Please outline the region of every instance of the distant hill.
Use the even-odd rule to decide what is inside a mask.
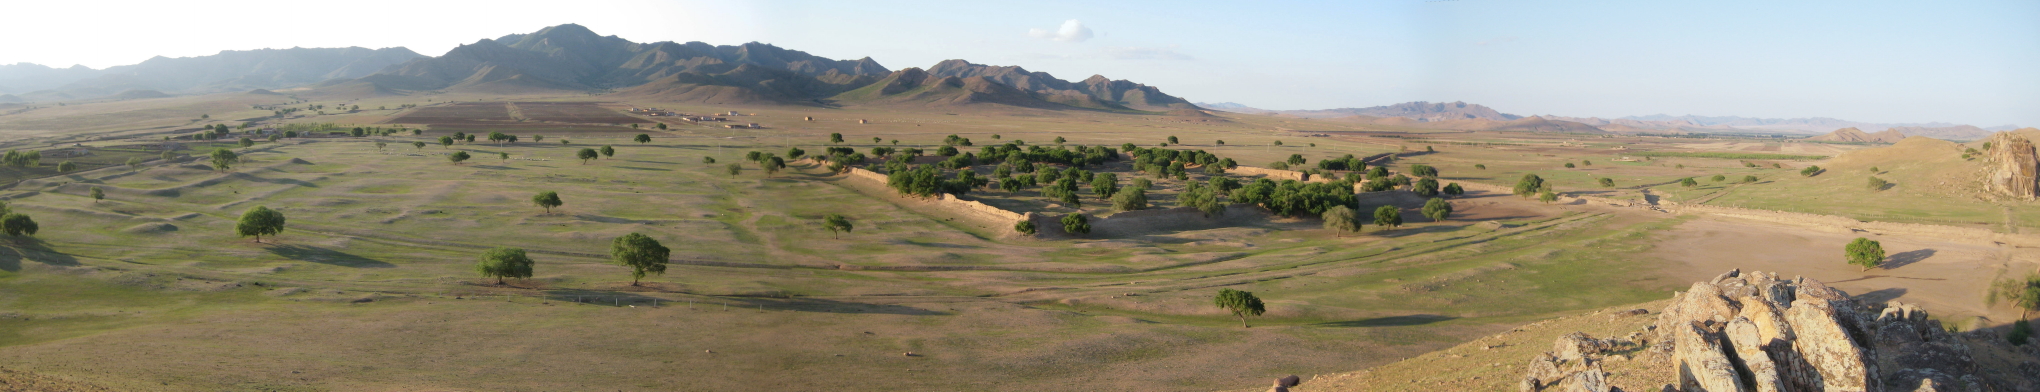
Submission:
[[[1945,140],[1958,141],[1966,141],[1983,139],[1991,135],[1993,131],[1969,125],[1959,125],[1946,127],[1896,127],[1888,128],[1886,132],[1901,132],[1906,135],[1922,136]]]
[[[1605,134],[1612,132],[1589,125],[1575,122],[1556,120],[1535,116],[1502,121],[1481,118],[1429,121],[1404,117],[1347,116],[1331,119],[1337,121],[1344,121],[1378,125],[1434,129],[1537,132]]]
[[[141,90],[129,90],[109,96],[103,97],[118,100],[146,99],[159,98],[165,98],[172,95],[153,90]]]
[[[1807,138],[1807,140],[1820,141],[1866,143],[1896,143],[1907,138],[1905,134],[1896,130],[1887,130],[1873,134],[1864,132],[1856,128],[1851,127],[1839,129],[1824,135]]]
[[[1264,114],[1274,111],[1251,107],[1246,105],[1232,102],[1220,102],[1214,103],[1200,102],[1196,102],[1195,105],[1204,108],[1229,112],[1255,114]]]
[[[1056,78],[1046,72],[1031,72],[1017,66],[994,66],[974,64],[964,60],[951,59],[940,62],[927,70],[930,75],[937,77],[957,77],[962,78],[979,77],[1036,94],[1046,100],[1072,106],[1109,109],[1126,108],[1155,111],[1167,111],[1173,109],[1197,109],[1198,107],[1186,100],[1163,93],[1157,88],[1124,80],[1112,80],[1101,75],[1094,75],[1076,83]]]
[[[1436,103],[1417,101],[1384,106],[1361,108],[1347,108],[1312,110],[1291,110],[1269,111],[1264,113],[1305,118],[1331,118],[1355,116],[1384,117],[1399,117],[1413,119],[1424,122],[1437,121],[1478,119],[1496,121],[1516,120],[1524,117],[1500,112],[1485,106],[1462,102]]]
[[[384,67],[423,56],[404,48],[371,49],[351,47],[347,48],[303,48],[224,51],[214,55],[182,58],[155,57],[138,64],[95,70],[78,66],[58,69],[31,64],[0,65],[0,88],[0,92],[15,92],[30,100],[58,100],[106,97],[132,90],[149,90],[174,93],[206,93],[289,87],[339,78],[354,78],[368,75]]]

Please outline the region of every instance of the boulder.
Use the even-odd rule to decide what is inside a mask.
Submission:
[[[1723,350],[1720,337],[1701,322],[1690,322],[1673,333],[1675,352],[1672,361],[1681,390],[1691,392],[1701,391],[1712,392],[1744,392],[1734,365]]]
[[[1787,390],[1778,373],[1777,365],[1771,358],[1767,349],[1775,340],[1763,338],[1764,333],[1758,325],[1745,317],[1739,317],[1728,322],[1725,332],[1735,357],[1730,358],[1736,365],[1736,369],[1745,381],[1749,381],[1755,392],[1778,392]]]
[[[2032,199],[2040,195],[2040,157],[2036,157],[2036,148],[2033,142],[2024,137],[2009,133],[2000,133],[1987,139],[1993,148],[1986,152],[1985,189],[1994,194],[2026,199]]]
[[[1878,379],[1873,376],[1876,370],[1863,348],[1857,345],[1843,323],[1844,317],[1840,317],[1829,303],[1815,298],[1803,298],[1793,304],[1785,313],[1787,321],[1791,324],[1797,339],[1793,340],[1793,348],[1805,361],[1811,371],[1818,374],[1820,391],[1859,391],[1880,390]],[[1802,379],[1812,374],[1802,374]]]

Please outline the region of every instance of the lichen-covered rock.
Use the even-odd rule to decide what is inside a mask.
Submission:
[[[1694,321],[1676,329],[1673,334],[1674,354],[1672,362],[1679,381],[1679,386],[1683,391],[1744,392],[1734,365],[1723,350],[1720,337],[1701,322]]]
[[[2039,357],[2040,350],[2010,346],[1993,334],[1970,333],[1960,336],[1948,332],[1917,306],[1900,303],[1866,304],[1851,298],[1847,293],[1806,278],[1780,279],[1773,273],[1731,271],[1678,294],[1653,325],[1625,340],[1597,340],[1583,334],[1566,335],[1554,342],[1553,350],[1533,360],[1521,387],[1522,391],[1587,390],[1608,382],[1597,367],[1599,356],[1623,345],[1648,343],[1647,352],[1665,354],[1680,383],[1666,386],[1665,391],[1843,392],[1906,391],[2000,391],[2025,390],[2040,383],[2024,380],[2022,370],[2040,375],[2040,361],[2015,361],[1999,365],[1999,371],[1983,370],[1971,346],[1982,343],[1996,352],[2026,350]]]
[[[1985,189],[1991,193],[2019,198],[2032,199],[2040,195],[2040,157],[2036,157],[2036,149],[2034,143],[2024,137],[2009,133],[2000,133],[1986,139],[1993,146],[1986,154]]]

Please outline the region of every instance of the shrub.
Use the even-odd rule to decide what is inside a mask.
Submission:
[[[1035,224],[1029,220],[1023,220],[1018,222],[1014,226],[1014,230],[1021,233],[1031,235],[1036,234],[1037,230]]]

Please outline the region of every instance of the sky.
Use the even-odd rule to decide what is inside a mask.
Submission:
[[[1488,0],[1265,2],[1124,1],[942,2],[880,1],[491,1],[485,2],[357,0],[344,2],[211,1],[185,2],[16,2],[0,20],[0,62],[101,68],[139,62],[154,56],[203,56],[226,50],[301,47],[404,47],[434,57],[460,44],[571,22],[637,42],[698,41],[721,45],[762,42],[838,59],[872,58],[889,68],[926,67],[945,59],[1024,67],[1074,81],[1096,74],[1157,86],[1167,93],[1200,102],[1234,102],[1266,109],[1313,109],[1378,106],[1411,101],[1480,103],[1508,113],[1611,117],[1657,114],[1787,118],[1828,117],[1870,122],[2040,126],[2040,1],[1508,1]]]

